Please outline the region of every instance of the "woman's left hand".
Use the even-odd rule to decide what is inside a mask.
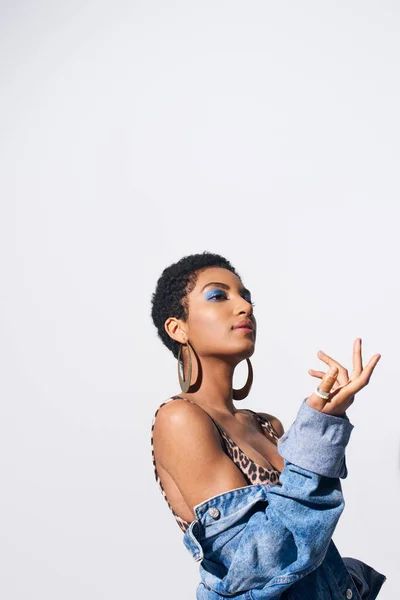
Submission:
[[[350,383],[358,378],[363,369],[361,354],[361,338],[357,338],[354,342],[353,347],[353,370],[350,376],[347,369],[337,361],[322,351],[317,352],[318,358],[324,362],[330,367],[337,367],[338,373],[336,380],[331,389],[331,394],[330,401],[335,398],[342,388],[346,387]],[[325,372],[309,369],[308,373],[312,376],[321,379],[325,376]],[[346,398],[346,403],[348,408],[353,402],[355,397],[355,393]],[[381,355],[375,355],[375,363],[373,366],[377,363]],[[325,407],[324,412],[330,412],[329,408]]]

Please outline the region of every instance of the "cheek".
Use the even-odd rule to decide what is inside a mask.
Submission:
[[[204,330],[210,331],[214,328],[221,328],[223,325],[223,321],[210,311],[210,314],[203,314],[198,316],[192,323],[193,328],[199,333]]]
[[[213,337],[228,334],[230,330],[229,320],[223,318],[221,314],[217,314],[215,310],[213,310],[211,306],[210,309],[201,311],[195,315],[190,324],[190,329],[195,336],[200,338],[205,337]]]

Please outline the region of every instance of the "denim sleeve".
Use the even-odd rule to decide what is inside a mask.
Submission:
[[[300,408],[296,420],[289,429],[278,441],[278,453],[285,459],[293,464],[323,476],[343,479],[347,477],[347,468],[345,460],[345,449],[349,441],[353,427],[346,414],[342,416],[328,415],[317,410],[308,405],[305,398]]]
[[[251,590],[255,600],[260,592],[260,599],[276,598],[277,591],[281,592],[319,567],[325,558],[332,536],[344,507],[340,477],[346,477],[345,450],[353,427],[346,415],[342,417],[328,415],[312,408],[304,400],[290,429],[279,439],[278,452],[284,459],[284,467],[278,485],[264,484],[236,489],[209,499],[195,507],[196,518],[185,536],[186,545],[200,563],[201,579],[207,588],[223,595],[230,595]]]

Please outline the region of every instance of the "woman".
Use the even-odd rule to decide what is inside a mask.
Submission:
[[[319,386],[302,405],[295,423],[286,435],[279,419],[273,415],[235,408],[234,401],[247,397],[252,383],[252,368],[250,359],[255,349],[257,327],[251,294],[229,261],[220,255],[205,252],[183,258],[163,271],[152,298],[152,317],[160,338],[178,360],[178,373],[181,391],[159,406],[152,422],[152,447],[155,478],[178,524],[185,533],[184,542],[200,565],[202,580],[197,591],[197,598],[215,599],[236,594],[236,598],[311,598],[318,588],[318,598],[335,598],[332,586],[337,584],[331,573],[337,567],[342,587],[348,597],[375,599],[385,577],[356,559],[348,559],[347,571],[341,558],[335,554],[331,537],[344,506],[339,479],[347,476],[344,453],[352,427],[345,412],[354,400],[354,394],[367,384],[380,357],[375,354],[364,368],[361,356],[361,340],[355,340],[353,351],[353,373],[349,376],[346,369],[332,358],[320,351],[317,356],[330,367],[326,373],[310,370],[310,374],[321,381]],[[232,383],[235,367],[245,358],[248,365],[248,379],[243,389],[234,391]],[[250,555],[256,562],[243,566]]]

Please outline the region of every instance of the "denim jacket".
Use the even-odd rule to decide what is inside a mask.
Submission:
[[[347,477],[345,452],[353,427],[346,414],[340,417],[326,414],[312,408],[304,400],[291,427],[278,441],[278,452],[284,459],[284,467],[278,484],[257,484],[234,489],[208,499],[194,507],[195,518],[185,532],[183,542],[199,566],[201,580],[196,591],[196,600],[217,600],[227,597],[239,600],[270,600],[274,599],[307,600],[343,599],[374,600],[386,577],[364,563],[352,558],[342,558],[331,538],[345,505],[340,480]]]

